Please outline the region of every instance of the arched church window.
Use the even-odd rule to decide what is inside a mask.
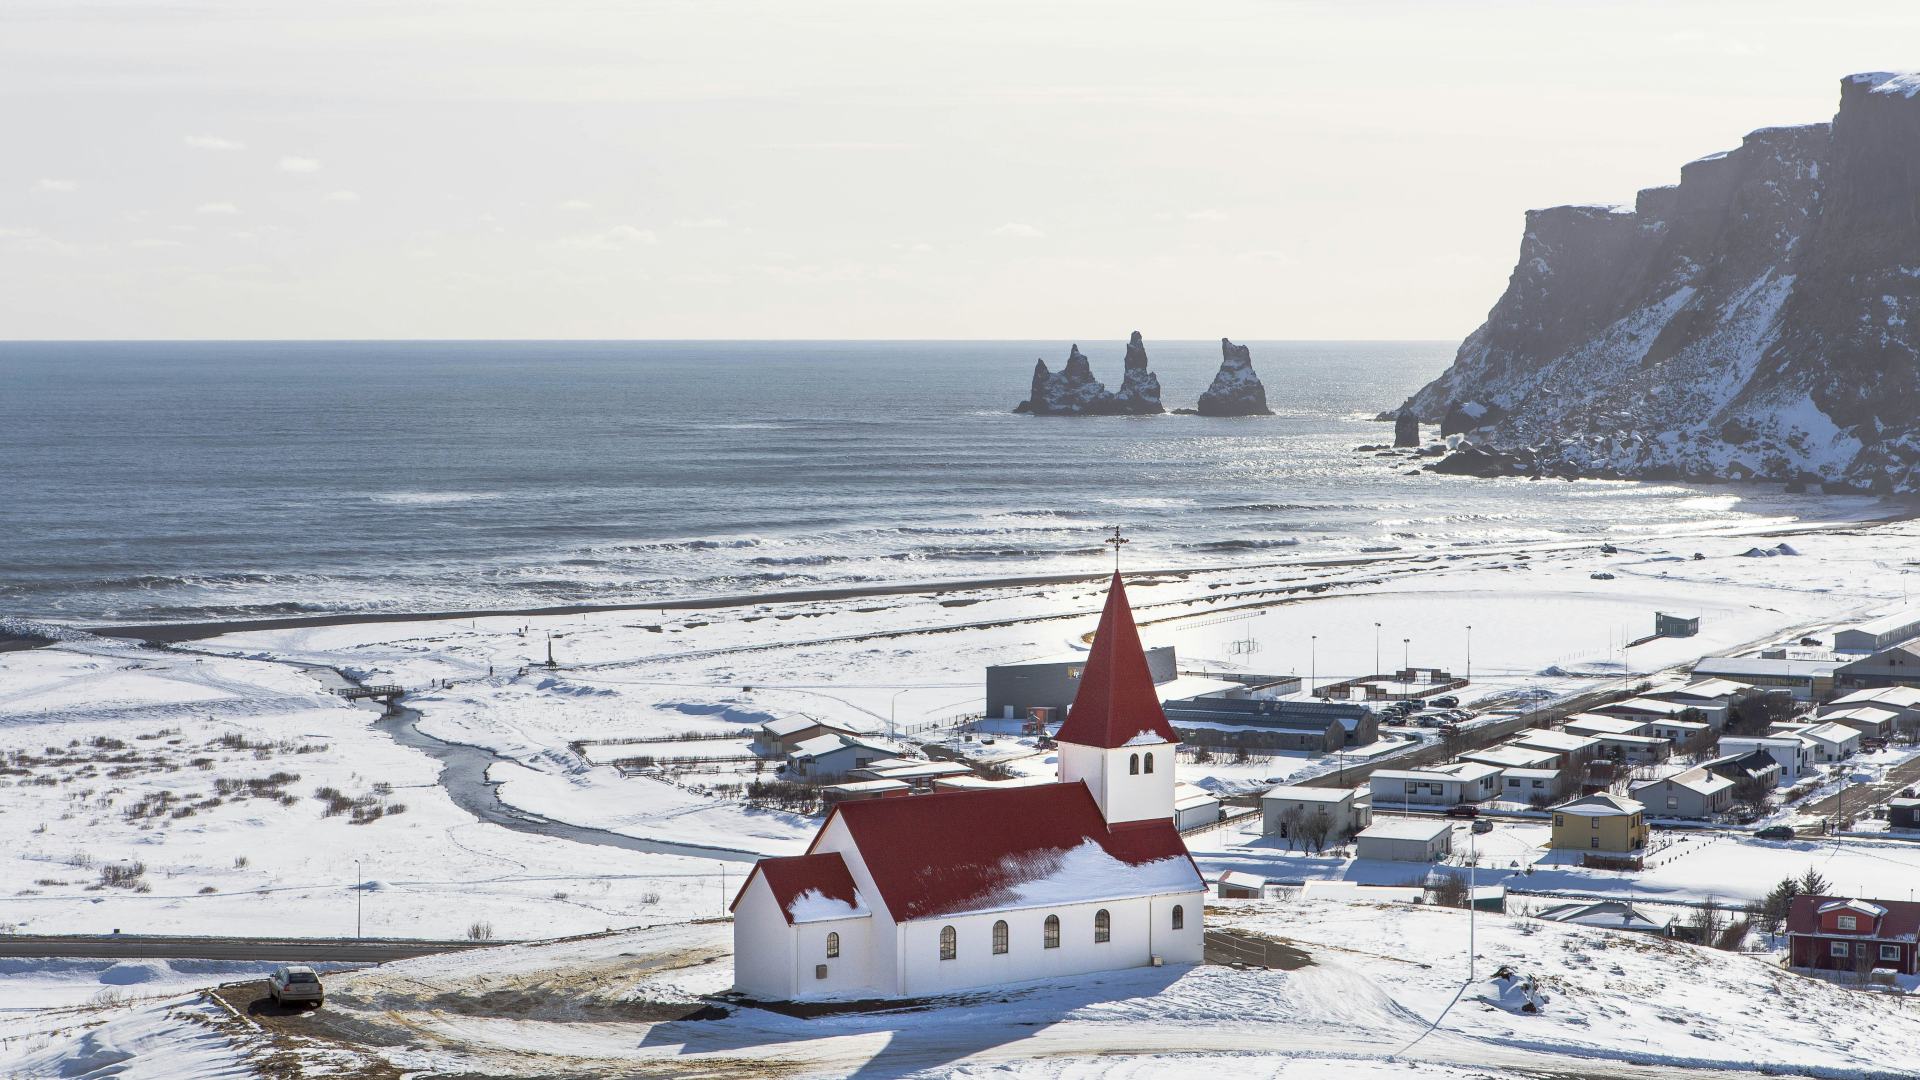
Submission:
[[[1141,772],[1140,765],[1140,755],[1136,753],[1130,756],[1130,762],[1129,773],[1133,775],[1137,775]]]
[[[1007,921],[1001,920],[994,924],[992,932],[992,952],[997,955],[1007,954],[1009,950],[1009,927]]]
[[[1182,930],[1184,927],[1184,910],[1182,905],[1176,905],[1172,908],[1171,915],[1171,930]]]
[[[939,935],[939,943],[940,957],[942,961],[957,959],[957,934],[955,928],[950,925],[942,928]]]
[[[1149,751],[1145,756],[1144,765],[1144,772],[1151,775],[1154,771],[1154,755]]]
[[[1094,923],[1094,943],[1106,943],[1111,941],[1111,919],[1109,911],[1104,908],[1096,912]]]
[[[1043,947],[1047,949],[1060,948],[1060,921],[1057,915],[1050,915],[1045,919],[1043,934]]]
[[[826,956],[829,958],[836,958],[840,956],[840,935],[836,932],[830,932],[826,938]]]

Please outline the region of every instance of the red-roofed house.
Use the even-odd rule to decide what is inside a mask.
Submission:
[[[1115,575],[1072,711],[1057,736],[1059,783],[955,791],[835,805],[804,856],[759,861],[734,902],[735,988],[762,999],[925,995],[1151,964],[1200,962],[1205,885],[1174,825],[1174,734],[1161,711],[1120,579]]]
[[[1920,903],[1893,901],[1872,901],[1835,897],[1802,895],[1793,900],[1787,923],[1791,964],[1796,967],[1855,972],[1887,968],[1899,974],[1920,974]]]

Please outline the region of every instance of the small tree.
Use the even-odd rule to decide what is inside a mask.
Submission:
[[[1716,898],[1710,895],[1690,916],[1687,924],[1692,940],[1703,945],[1711,945],[1715,943],[1723,928],[1721,910]]]
[[[1726,924],[1713,943],[1714,947],[1724,951],[1734,952],[1739,950],[1749,932],[1750,924],[1745,918],[1731,918]]]
[[[1767,807],[1770,789],[1768,785],[1757,777],[1748,774],[1735,781],[1732,793],[1735,803],[1762,812]]]
[[[1209,764],[1213,762],[1214,758],[1212,752],[1206,744],[1201,744],[1195,747],[1193,758],[1196,763],[1201,764]]]
[[[1469,905],[1470,892],[1464,879],[1457,874],[1441,871],[1437,871],[1430,874],[1426,880],[1427,902],[1434,905],[1455,908],[1465,908]]]
[[[1288,842],[1289,850],[1293,849],[1295,841],[1302,838],[1302,827],[1305,817],[1303,806],[1296,804],[1287,808],[1281,815],[1282,833]]]
[[[1777,934],[1789,915],[1794,898],[1801,893],[1801,883],[1797,878],[1787,877],[1775,885],[1759,904],[1756,921],[1765,934]]]
[[[1830,882],[1815,869],[1810,867],[1800,879],[1799,889],[1802,894],[1818,896],[1827,894],[1831,887]]]
[[[1322,852],[1334,825],[1331,815],[1323,808],[1317,808],[1311,815],[1307,815],[1299,824],[1299,829],[1304,845],[1310,846],[1316,855]]]

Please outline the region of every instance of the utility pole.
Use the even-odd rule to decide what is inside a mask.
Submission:
[[[1469,961],[1468,984],[1473,983],[1475,975],[1476,947],[1475,938],[1477,907],[1476,903],[1477,881],[1477,837],[1469,828],[1470,851],[1469,872]]]
[[[1381,623],[1376,621],[1373,625],[1376,631],[1376,640],[1374,673],[1377,677],[1381,672],[1380,661]]]
[[[898,697],[914,688],[908,687],[898,691],[890,698],[889,715],[889,738],[897,738],[897,731],[895,718]]]
[[[1317,689],[1317,635],[1310,635],[1310,680],[1309,687],[1311,697]]]
[[[356,901],[356,940],[362,939],[362,904],[365,891],[360,859],[355,859],[356,873],[356,885],[355,889]]]
[[[1472,628],[1471,624],[1466,624],[1466,681],[1471,684],[1471,640]]]

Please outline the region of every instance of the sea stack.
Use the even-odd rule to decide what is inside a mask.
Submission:
[[[1115,399],[1118,411],[1129,414],[1157,414],[1165,411],[1160,398],[1160,386],[1156,375],[1148,370],[1148,360],[1141,333],[1137,330],[1132,333],[1125,355],[1123,381]]]
[[[1416,447],[1420,446],[1419,418],[1409,409],[1402,408],[1395,420],[1395,439],[1394,444],[1395,448]]]
[[[1147,370],[1147,357],[1140,335],[1136,330],[1129,344],[1121,389],[1118,393],[1109,392],[1092,374],[1089,360],[1073,345],[1063,369],[1057,373],[1051,372],[1042,360],[1036,361],[1029,398],[1015,407],[1014,412],[1045,416],[1138,415],[1164,413],[1157,377]]]
[[[1203,416],[1238,416],[1271,415],[1262,383],[1253,368],[1249,349],[1243,345],[1236,345],[1224,336],[1221,340],[1223,362],[1209,387],[1200,397],[1196,411]]]

